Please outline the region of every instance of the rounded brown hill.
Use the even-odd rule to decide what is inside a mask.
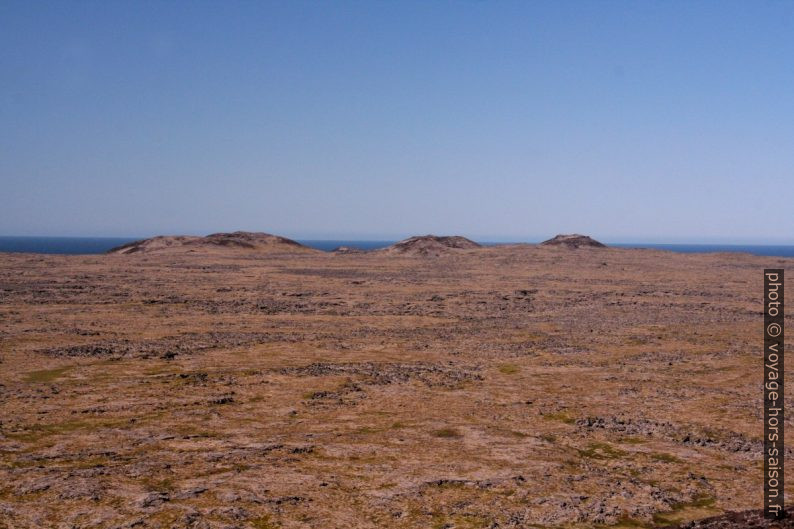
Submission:
[[[250,232],[239,231],[230,233],[214,233],[204,237],[194,236],[159,236],[132,242],[110,249],[107,254],[166,253],[201,252],[224,250],[239,250],[272,253],[303,251],[312,252],[316,251],[288,238],[261,232]]]
[[[543,246],[563,246],[569,248],[589,247],[594,248],[606,248],[606,245],[585,235],[577,234],[561,234],[540,243]]]
[[[452,253],[461,250],[466,250],[480,248],[481,245],[467,238],[460,236],[444,236],[427,235],[423,236],[414,236],[396,243],[382,250],[383,252],[392,254],[422,256],[435,256]]]

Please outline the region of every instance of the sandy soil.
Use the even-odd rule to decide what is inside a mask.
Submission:
[[[794,260],[736,255],[684,255],[658,251],[514,246],[459,250],[436,257],[364,254],[210,252],[92,256],[0,255],[0,528],[489,528],[631,526],[661,525],[761,506],[762,267],[790,267]]]

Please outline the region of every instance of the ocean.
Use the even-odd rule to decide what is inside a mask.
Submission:
[[[101,254],[114,247],[136,240],[132,238],[49,237],[0,236],[0,252],[56,254]],[[669,244],[609,243],[610,246],[624,248],[645,248],[688,253],[741,252],[763,256],[786,257],[794,257],[794,245],[737,245],[715,244]],[[390,245],[396,241],[374,240],[299,240],[298,242],[323,251],[330,251],[340,246],[347,246],[367,250],[382,248]],[[485,242],[486,245],[497,244]]]
[[[112,248],[137,239],[125,238],[60,237],[34,237],[12,236],[1,236],[0,241],[0,252],[23,253],[64,254],[101,254]]]

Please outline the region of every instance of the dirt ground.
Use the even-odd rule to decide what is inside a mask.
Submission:
[[[518,245],[458,250],[437,257],[309,252],[260,254],[237,251],[178,254],[58,256],[0,254],[0,528],[408,528],[651,527],[762,506],[762,268],[790,268],[794,260],[733,254],[689,255],[649,250],[548,248]]]

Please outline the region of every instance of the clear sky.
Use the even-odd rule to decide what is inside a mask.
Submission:
[[[245,229],[303,238],[391,238],[424,233],[461,234],[485,240],[535,240],[563,232],[581,232],[612,242],[794,242],[794,2],[788,1],[519,1],[394,1],[38,2],[1,0],[0,15],[0,235],[141,236]]]

